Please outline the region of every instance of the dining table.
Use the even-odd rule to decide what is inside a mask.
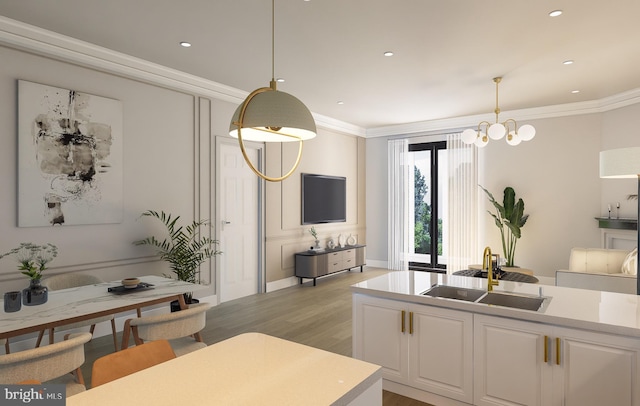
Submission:
[[[152,405],[157,406],[183,404],[189,405],[278,406],[294,405],[317,406],[339,405],[360,406],[382,406],[382,378],[380,366],[370,363],[258,332],[251,332],[242,334],[87,390],[66,399],[66,406]]]
[[[140,314],[141,308],[167,302],[177,300],[182,308],[186,308],[183,294],[206,289],[206,286],[155,275],[139,276],[140,284],[136,287],[127,290],[120,280],[51,291],[48,292],[48,301],[42,304],[33,306],[22,305],[20,311],[0,313],[0,339],[15,337],[51,328],[57,328],[62,326],[103,316],[135,310]]]

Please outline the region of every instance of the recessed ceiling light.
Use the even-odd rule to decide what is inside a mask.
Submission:
[[[389,57],[389,56],[393,56],[395,54],[391,51],[387,51],[382,55]]]
[[[192,46],[192,44],[188,42],[184,41],[183,41],[179,43],[181,46],[187,48]]]
[[[342,101],[338,101],[337,104],[340,105],[344,105],[344,102]]]
[[[555,17],[559,16],[563,13],[562,10],[555,10],[549,13],[550,18],[551,17]]]
[[[572,90],[571,92],[572,94],[576,94],[580,93],[580,90]]]
[[[565,65],[570,65],[574,63],[574,61],[572,60],[566,60],[562,63]]]
[[[282,83],[285,82],[285,79],[283,78],[278,78],[277,77],[276,82]]]

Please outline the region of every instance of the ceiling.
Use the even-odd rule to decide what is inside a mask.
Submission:
[[[598,100],[640,87],[640,0],[357,0],[277,0],[275,4],[275,77],[286,79],[277,88],[301,99],[313,112],[366,129],[489,113],[495,108],[495,86],[491,78],[503,76],[500,86],[500,107],[503,112],[560,104]],[[268,85],[271,75],[271,1],[261,0],[0,0],[0,15],[182,71],[248,92]],[[556,9],[564,10],[561,16],[552,18],[547,14]],[[179,47],[179,41],[190,41],[193,47]],[[384,51],[394,51],[394,56],[384,57]],[[563,65],[564,60],[574,60],[572,65]]]

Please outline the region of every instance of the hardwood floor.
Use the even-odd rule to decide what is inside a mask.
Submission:
[[[350,357],[352,353],[352,307],[350,285],[388,272],[388,270],[365,267],[362,273],[354,270],[319,279],[315,288],[311,281],[274,292],[250,296],[221,304],[212,308],[207,314],[207,325],[201,334],[206,344],[213,344],[245,332],[259,332]],[[86,358],[83,373],[88,386],[90,385],[91,369],[94,360],[113,351],[111,336],[105,336],[93,340],[85,346]],[[429,406],[425,403],[384,391],[383,406]]]

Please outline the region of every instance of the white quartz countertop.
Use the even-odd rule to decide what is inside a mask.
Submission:
[[[252,405],[268,406],[297,405],[313,406],[346,405],[382,378],[380,367],[373,364],[259,333],[246,333],[212,345],[86,391],[70,397],[66,401],[67,406],[82,405],[100,406],[127,405]]]
[[[494,287],[494,291],[530,295],[541,295],[552,298],[547,307],[539,312],[475,303],[452,299],[430,297],[421,294],[435,285],[443,285],[486,290],[487,279],[459,276],[451,276],[433,273],[408,271],[395,271],[356,284],[351,287],[353,293],[468,311],[472,312],[564,326],[622,335],[640,337],[640,296],[627,294],[568,288],[537,284],[500,281],[498,286]]]

